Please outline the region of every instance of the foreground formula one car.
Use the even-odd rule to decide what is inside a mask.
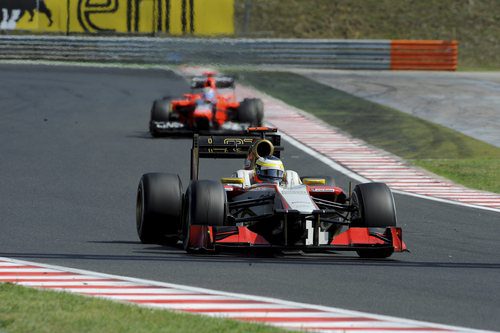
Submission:
[[[201,131],[222,132],[246,130],[248,126],[262,126],[264,113],[261,99],[247,98],[240,102],[237,101],[234,90],[234,80],[229,77],[217,76],[213,73],[209,72],[202,76],[194,77],[191,82],[191,93],[185,94],[179,99],[173,99],[165,97],[154,102],[151,111],[149,129],[152,136],[179,134],[190,134]],[[230,92],[220,92],[224,89]]]
[[[346,250],[356,251],[360,257],[375,258],[387,258],[394,252],[406,251],[406,247],[402,240],[402,230],[396,226],[396,215],[393,197],[389,188],[383,183],[368,183],[356,185],[350,195],[332,184],[329,178],[300,178],[295,171],[281,169],[276,172],[282,181],[276,182],[253,182],[255,175],[254,167],[267,156],[268,160],[283,164],[278,159],[282,150],[280,146],[280,137],[272,128],[250,128],[246,135],[194,135],[191,155],[191,181],[185,194],[178,174],[149,173],[142,176],[138,187],[136,213],[138,235],[143,243],[176,243],[180,240],[188,252],[213,252],[226,249],[239,249],[300,250],[304,252],[322,252]],[[198,180],[199,158],[245,158],[245,169],[239,170],[230,178],[224,178],[220,181],[208,180]],[[267,163],[260,164],[265,170]]]

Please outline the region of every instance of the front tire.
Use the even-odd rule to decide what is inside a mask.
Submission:
[[[171,100],[168,98],[161,99],[155,100],[153,104],[151,109],[149,126],[150,134],[154,137],[160,136],[160,133],[156,130],[154,126],[154,122],[165,122],[170,121],[172,117],[171,104]]]
[[[226,193],[221,183],[209,180],[199,180],[191,183],[186,193],[186,200],[185,215],[183,229],[183,241],[184,249],[189,251],[190,225],[221,226],[225,224],[227,213]]]
[[[191,225],[198,225],[223,226],[226,218],[226,194],[224,188],[220,182],[208,180],[199,180],[191,183],[186,194],[187,198],[187,217]]]
[[[178,239],[179,229],[181,224],[182,208],[182,184],[178,175],[158,173],[149,173],[142,176],[138,186],[136,210],[136,224],[138,235],[142,243],[148,244],[153,243],[176,243]]]
[[[391,191],[387,185],[383,183],[366,183],[356,185],[351,196],[352,204],[357,208],[353,213],[351,226],[355,227],[378,228],[383,228],[396,226],[396,211],[393,196]],[[374,248],[356,250],[357,254],[362,258],[386,258],[392,255],[395,249],[391,248]]]
[[[150,120],[153,121],[169,121],[171,117],[171,101],[168,97],[163,99],[158,99],[154,101],[151,109],[151,113]]]
[[[356,185],[351,195],[351,200],[356,209],[353,213],[351,224],[354,227],[385,227],[396,226],[396,210],[392,193],[388,186],[384,183],[377,183],[366,183]]]

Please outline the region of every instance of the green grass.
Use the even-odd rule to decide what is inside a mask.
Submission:
[[[457,159],[453,160],[447,159],[417,160],[412,161],[414,164],[447,178],[452,179],[456,182],[472,188],[484,189],[496,193],[500,193],[500,175],[500,159],[486,159],[476,158],[474,159]]]
[[[144,332],[150,333],[157,332],[276,332],[286,332],[277,328],[228,320],[219,319],[152,309],[66,293],[49,291],[44,291],[8,284],[0,284],[0,332],[14,333],[19,332],[87,332],[129,332],[133,333]]]
[[[363,39],[440,39],[449,40],[454,39],[459,41],[459,66],[495,68],[500,69],[500,8],[498,0],[360,0],[356,1],[348,0],[251,0],[251,6],[246,6],[247,0],[236,0],[235,13],[236,28],[238,36],[263,37]]]
[[[278,72],[239,71],[235,73],[239,80],[307,112],[344,131],[373,145],[381,148],[447,178],[470,187],[500,193],[500,149],[494,146],[467,136],[461,133],[376,103],[371,102],[314,81],[297,74]]]

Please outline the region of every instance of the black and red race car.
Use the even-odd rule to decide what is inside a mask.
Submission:
[[[154,101],[151,111],[149,130],[152,136],[180,134],[191,134],[195,132],[204,131],[216,132],[243,131],[250,126],[262,126],[264,115],[263,101],[256,98],[247,98],[240,102],[236,98],[234,88],[234,79],[226,76],[218,76],[212,72],[207,72],[202,76],[193,77],[191,81],[191,93],[184,94],[182,98],[174,99],[167,97]]]
[[[142,243],[176,243],[181,240],[186,251],[214,252],[226,249],[300,250],[306,252],[356,251],[359,256],[370,258],[386,258],[397,252],[406,251],[406,246],[402,239],[402,229],[396,226],[396,215],[393,196],[389,188],[384,183],[366,183],[356,185],[350,194],[334,185],[328,177],[302,178],[293,170],[286,170],[282,183],[252,183],[252,165],[259,156],[281,156],[280,137],[275,130],[264,128],[250,128],[245,135],[194,135],[191,159],[191,181],[185,193],[179,177],[175,174],[149,173],[142,176],[138,187],[136,211],[137,231]],[[219,181],[198,179],[199,158],[246,158],[246,169],[238,170],[231,178],[224,178]]]

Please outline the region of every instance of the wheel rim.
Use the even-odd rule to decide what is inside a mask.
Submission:
[[[361,219],[362,215],[361,210],[360,203],[358,198],[356,192],[352,192],[351,199],[352,200],[351,205],[355,207],[356,209],[351,212],[351,220],[356,220]]]

